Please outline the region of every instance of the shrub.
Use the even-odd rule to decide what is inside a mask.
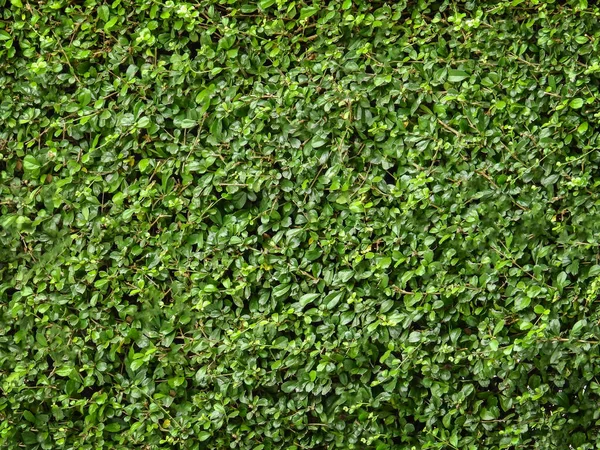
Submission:
[[[143,0],[75,1],[0,0],[0,443],[3,448],[76,449],[436,449],[599,448],[599,357],[600,221],[598,129],[600,10],[586,1],[367,1],[199,0],[192,2]]]

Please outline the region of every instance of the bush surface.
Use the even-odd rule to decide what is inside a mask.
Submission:
[[[598,150],[600,9],[588,1],[303,1],[39,0],[0,0],[0,447],[12,449],[435,449],[598,449],[600,409],[599,313],[600,157]]]

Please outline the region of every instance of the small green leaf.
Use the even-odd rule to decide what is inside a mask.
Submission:
[[[106,424],[105,429],[106,431],[114,433],[119,432],[121,429],[121,427],[119,423],[111,423],[107,425]]]
[[[467,72],[460,70],[449,69],[448,72],[448,81],[451,82],[460,82],[470,77],[470,76]]]
[[[150,120],[148,117],[144,116],[138,120],[137,125],[140,128],[148,128],[150,124]]]
[[[558,288],[562,293],[562,291],[569,283],[568,276],[566,272],[562,271],[557,277],[556,282]]]
[[[364,212],[364,207],[361,201],[355,201],[349,205],[350,212],[351,211],[355,213],[360,213]]]
[[[586,132],[587,131],[589,126],[588,122],[582,122],[577,129],[578,133],[582,134]]]
[[[546,187],[556,184],[556,182],[560,179],[560,175],[558,174],[553,174],[543,178],[542,177],[541,184]]]
[[[337,273],[336,280],[342,283],[347,283],[354,275],[354,270],[349,269],[347,270],[343,270]]]
[[[531,301],[531,298],[527,296],[519,296],[515,301],[515,311],[520,311],[526,308],[530,305]]]
[[[38,441],[37,436],[34,432],[26,431],[22,433],[23,443],[27,445],[33,445],[38,444]]]
[[[536,298],[543,290],[540,286],[534,285],[533,285],[529,287],[527,291],[527,296],[531,298]]]
[[[484,407],[480,415],[483,420],[495,420],[499,414],[495,414],[494,412],[496,412],[493,410],[497,410],[497,407],[489,409],[485,408]]]
[[[320,297],[320,294],[312,293],[307,293],[309,294],[304,294],[299,300],[300,305],[303,307],[312,302],[316,299]]]
[[[260,8],[264,10],[268,8],[276,3],[276,0],[261,0],[259,3]]]
[[[317,136],[315,136],[311,141],[311,146],[314,148],[318,148],[322,146],[326,143],[326,140],[323,139]]]
[[[104,27],[104,31],[108,32],[116,25],[118,18],[118,16],[115,16],[107,22]]]
[[[69,366],[61,366],[60,368],[56,370],[56,373],[60,376],[66,377],[70,375],[73,371],[73,368]]]
[[[588,323],[586,319],[581,319],[575,323],[572,329],[570,334],[575,337],[579,336],[587,324]]]
[[[195,100],[197,104],[203,103],[206,99],[210,97],[214,90],[214,88],[212,85],[208,87],[199,92],[196,97]]]
[[[148,159],[141,159],[138,164],[139,170],[143,173],[147,172],[146,171],[146,170],[150,164],[150,160]]]
[[[593,277],[594,277],[600,274],[600,265],[593,265],[589,270],[588,276]]]
[[[135,371],[144,365],[144,359],[140,358],[138,359],[134,359],[130,364],[130,369],[133,371]]]
[[[284,284],[278,286],[274,288],[272,294],[275,299],[281,298],[285,296],[290,290],[292,285],[288,284]]]
[[[202,442],[207,440],[211,437],[211,433],[207,431],[202,431],[197,434],[197,437],[200,442]]]
[[[334,308],[339,302],[343,297],[343,292],[334,292],[324,297],[324,302],[326,306],[326,308],[330,310]]]
[[[179,128],[185,129],[194,127],[194,126],[198,125],[197,121],[189,119],[175,119],[174,122],[175,126]]]
[[[459,328],[455,328],[451,330],[449,335],[452,343],[455,344],[457,343],[459,338],[461,334],[461,329]]]
[[[283,383],[281,386],[281,390],[285,393],[290,393],[296,389],[296,384],[298,384],[294,381],[290,381]]]
[[[35,417],[30,411],[26,410],[23,413],[24,418],[28,421],[32,423],[34,423],[36,422],[36,418]]]
[[[207,284],[203,289],[203,291],[207,293],[211,293],[218,292],[218,287],[214,284]]]
[[[101,5],[98,9],[98,16],[102,21],[107,22],[109,19],[110,15],[110,11],[108,6],[106,5]]]
[[[458,447],[459,441],[458,435],[454,434],[450,437],[449,441],[452,446],[456,448]]]
[[[300,14],[300,20],[302,20],[310,17],[317,13],[319,9],[320,8],[312,6],[314,7],[306,7],[301,9]]]
[[[581,98],[575,98],[570,101],[569,106],[574,109],[580,109],[584,104],[584,100]]]
[[[26,155],[23,160],[23,167],[28,171],[33,172],[39,170],[41,166],[41,164],[36,158],[31,155]]]
[[[344,312],[343,312],[340,319],[340,323],[343,325],[345,325],[353,321],[355,314],[353,311],[346,311]]]
[[[283,336],[282,336],[274,340],[272,345],[276,348],[282,348],[282,349],[287,347],[289,341],[287,337]]]
[[[496,324],[493,331],[493,335],[497,336],[503,329],[505,325],[505,321],[504,319],[500,319]]]

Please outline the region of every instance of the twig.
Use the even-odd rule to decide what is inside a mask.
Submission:
[[[437,118],[437,122],[441,125],[447,130],[451,132],[460,138],[461,136],[460,132],[451,127],[441,120]]]

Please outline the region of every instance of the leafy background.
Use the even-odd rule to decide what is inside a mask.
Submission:
[[[0,0],[0,445],[4,448],[361,449],[598,448],[600,409],[598,298],[600,293],[598,154],[600,9],[587,0],[567,1],[262,1],[50,0]]]

